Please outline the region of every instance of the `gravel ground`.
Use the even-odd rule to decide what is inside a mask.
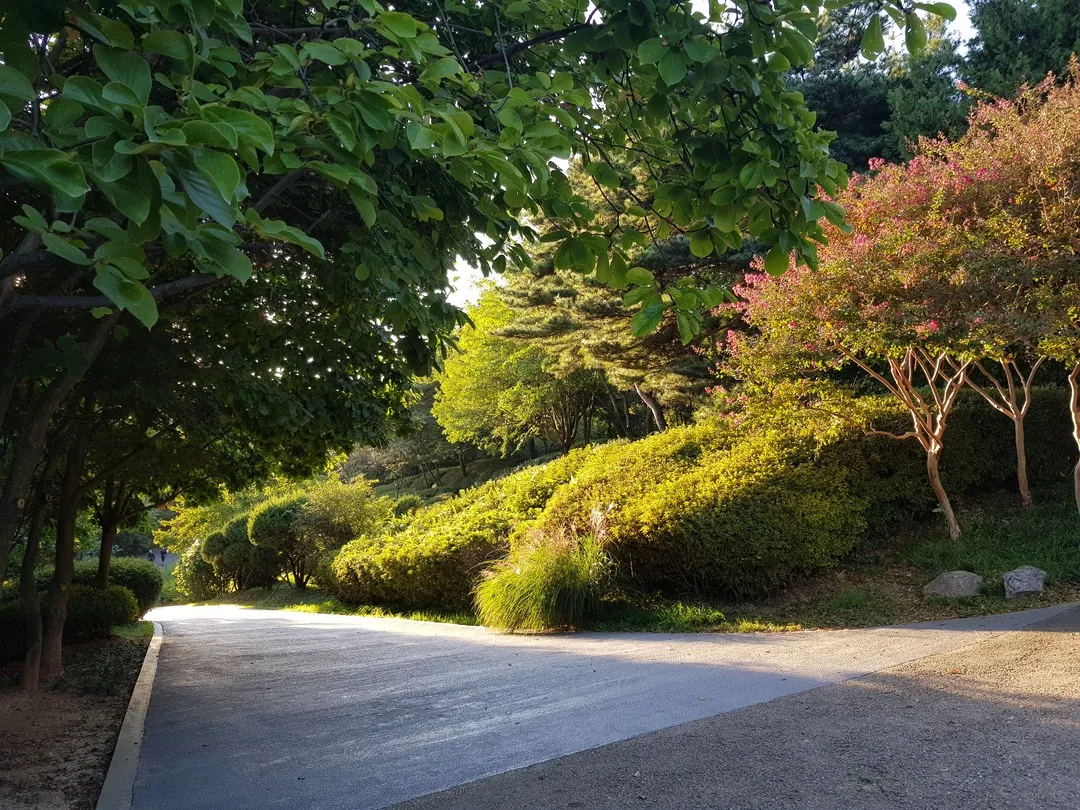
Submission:
[[[862,677],[509,772],[394,807],[398,810],[484,810],[498,808],[620,808],[714,808],[726,810],[962,810],[1077,809],[1080,805],[1080,613],[1076,608],[1034,626]]]

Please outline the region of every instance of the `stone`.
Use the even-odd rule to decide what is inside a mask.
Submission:
[[[1043,592],[1046,574],[1043,570],[1033,566],[1022,566],[1002,575],[1007,599],[1011,600],[1021,597],[1035,596]]]
[[[983,578],[975,573],[964,571],[951,571],[940,575],[923,587],[923,597],[961,598],[977,595],[983,584]]]

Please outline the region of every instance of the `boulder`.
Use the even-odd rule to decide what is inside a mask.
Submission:
[[[968,597],[977,595],[983,583],[983,578],[975,573],[964,571],[951,571],[940,575],[923,587],[923,597],[936,597],[953,598]]]
[[[1033,566],[1022,566],[1002,575],[1007,599],[1011,600],[1021,597],[1034,596],[1043,593],[1046,574],[1043,570]]]

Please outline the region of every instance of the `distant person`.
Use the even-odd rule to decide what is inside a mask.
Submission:
[[[147,553],[147,557],[148,559],[151,563],[155,563],[155,557],[153,551],[153,549],[149,549]]]
[[[162,548],[161,550],[160,548],[160,557],[162,565],[164,565],[166,560],[167,553],[166,549]]]

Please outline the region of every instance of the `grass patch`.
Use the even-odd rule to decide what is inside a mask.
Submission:
[[[175,565],[163,570],[164,581],[162,590],[159,596],[158,603],[162,605],[181,603],[185,601],[183,597],[177,590],[176,580],[174,572]]]
[[[1048,584],[1080,584],[1080,524],[1075,505],[1063,503],[1039,503],[1026,509],[980,509],[967,519],[961,539],[956,541],[929,540],[913,544],[901,554],[907,562],[931,574],[954,570],[968,570],[980,575],[1001,589],[1001,574],[1022,565],[1033,565],[1046,571]]]
[[[148,640],[152,638],[154,631],[154,624],[150,621],[139,621],[130,625],[114,627],[113,635],[119,638],[131,640],[144,639]]]

